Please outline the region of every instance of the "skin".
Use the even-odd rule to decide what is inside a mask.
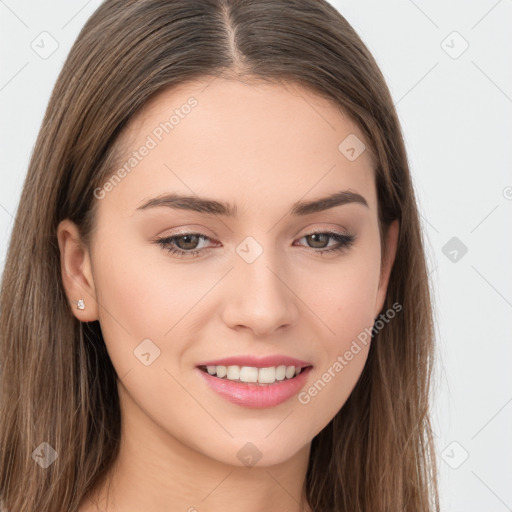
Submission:
[[[242,354],[263,355],[284,354],[310,362],[314,367],[303,389],[308,389],[349,348],[359,333],[372,327],[383,306],[395,253],[399,226],[395,220],[386,234],[389,251],[382,267],[373,162],[367,150],[351,162],[337,148],[350,133],[365,141],[360,129],[328,101],[296,85],[257,85],[217,78],[212,82],[194,82],[169,90],[152,99],[130,123],[122,138],[126,159],[146,141],[149,134],[192,96],[199,102],[99,203],[97,224],[90,248],[81,243],[76,226],[67,219],[58,225],[63,281],[70,302],[84,297],[85,310],[71,309],[80,322],[99,320],[110,357],[117,372],[123,422],[120,458],[111,472],[108,504],[105,483],[93,494],[99,506],[85,499],[80,512],[145,510],[151,512],[173,510],[210,511],[310,510],[299,505],[312,439],[329,423],[346,401],[366,362],[369,343],[307,404],[301,404],[295,396],[278,406],[254,410],[228,402],[206,386],[195,367],[201,361]],[[163,193],[176,192],[234,203],[239,208],[237,219],[161,207],[137,210],[142,203]],[[346,189],[363,195],[369,207],[353,202],[303,217],[288,215],[295,201],[316,199]],[[201,241],[175,240],[174,248],[204,250],[195,258],[175,256],[155,243],[155,238],[199,231],[209,238]],[[352,234],[356,241],[343,251],[323,255],[319,252],[339,245],[335,239],[306,236],[331,230]],[[136,347],[147,337],[159,348],[161,354],[147,367],[133,354]],[[249,264],[235,250],[248,235],[257,240],[264,252]],[[250,441],[262,455],[254,467],[245,466],[236,453]]]

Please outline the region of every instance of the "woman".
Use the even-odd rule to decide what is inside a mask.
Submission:
[[[429,391],[434,335],[428,280],[418,214],[400,127],[389,91],[372,56],[344,18],[327,2],[315,0],[140,0],[106,0],[90,18],[73,46],[52,94],[25,181],[3,275],[1,303],[0,494],[4,510],[22,512],[163,510],[426,511],[438,510],[434,449],[429,419]]]

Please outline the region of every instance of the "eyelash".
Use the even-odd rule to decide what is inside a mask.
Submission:
[[[197,257],[202,251],[207,251],[212,248],[200,249],[196,249],[188,251],[174,248],[171,245],[174,240],[190,236],[195,236],[207,241],[210,238],[200,233],[189,232],[157,239],[156,243],[169,252],[179,257]],[[336,248],[315,250],[314,248],[308,248],[321,256],[327,253],[340,253],[349,248],[355,240],[354,235],[348,235],[330,231],[316,231],[303,236],[302,238],[309,237],[315,235],[327,235],[331,238],[337,241],[340,245]]]

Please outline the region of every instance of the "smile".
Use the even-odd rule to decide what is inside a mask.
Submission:
[[[236,382],[254,383],[261,384],[272,384],[277,381],[281,381],[293,378],[301,372],[302,368],[299,366],[289,366],[283,365],[261,368],[249,366],[244,366],[232,365],[228,366],[220,365],[199,366],[202,371],[218,378],[225,379]]]
[[[236,405],[248,408],[270,408],[286,402],[299,393],[306,383],[314,366],[299,367],[281,365],[274,367],[256,367],[233,365],[201,365],[196,368],[199,377],[220,397]]]

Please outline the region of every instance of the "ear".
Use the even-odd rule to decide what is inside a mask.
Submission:
[[[385,234],[386,246],[386,252],[384,260],[381,267],[380,277],[375,306],[374,318],[377,318],[383,307],[385,300],[391,271],[395,260],[398,242],[399,230],[399,220],[394,220],[389,226]]]
[[[61,271],[62,279],[65,290],[70,306],[75,317],[82,322],[90,322],[98,319],[98,308],[94,283],[90,256],[89,252],[81,240],[78,228],[71,220],[67,219],[60,222],[57,229],[57,237],[60,251]],[[76,303],[79,299],[83,299],[85,307],[84,309],[78,309]]]

